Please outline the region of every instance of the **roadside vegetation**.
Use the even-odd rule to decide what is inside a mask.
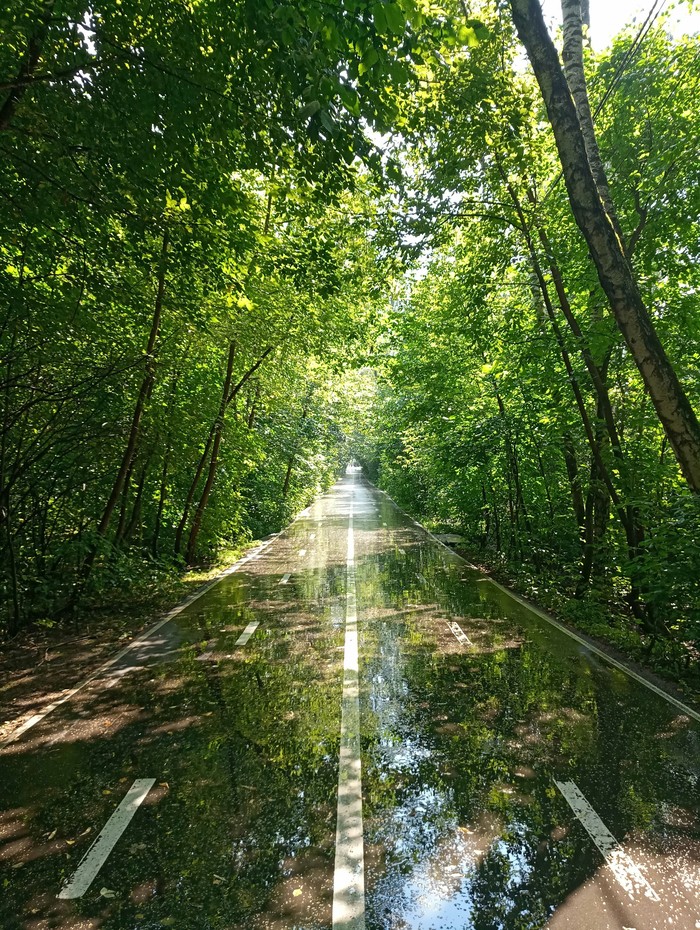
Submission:
[[[42,0],[0,12],[0,201],[0,349],[1,356],[0,537],[3,636],[40,622],[62,623],[143,581],[148,585],[282,527],[352,457],[411,514],[462,535],[467,554],[569,621],[697,686],[700,664],[700,347],[698,38],[669,33],[673,10],[654,3],[647,18],[622,32],[603,53],[589,47],[586,3],[562,0],[562,24],[551,39],[536,0],[437,5],[416,0],[199,4],[108,0],[92,5]]]

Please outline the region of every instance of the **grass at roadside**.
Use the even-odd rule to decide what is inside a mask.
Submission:
[[[0,741],[40,706],[55,699],[165,613],[237,560],[257,543],[252,542],[244,546],[221,549],[210,563],[183,571],[155,563],[139,572],[132,570],[131,575],[91,595],[76,613],[61,622],[39,618],[11,640],[0,644]]]
[[[587,635],[606,651],[620,660],[626,660],[659,678],[683,699],[700,705],[700,657],[691,654],[688,648],[676,642],[651,638],[630,627],[630,619],[615,605],[590,597],[579,600],[528,574],[520,574],[502,566],[484,564],[483,560],[477,566],[497,581],[552,615],[557,620]]]
[[[695,644],[659,638],[653,639],[634,626],[635,622],[623,601],[615,602],[600,596],[594,589],[581,599],[574,597],[566,588],[560,575],[549,577],[533,574],[531,567],[496,562],[458,546],[455,551],[493,579],[550,614],[560,622],[586,635],[604,650],[619,660],[631,663],[636,670],[658,679],[657,683],[667,686],[680,698],[700,706],[700,655]],[[425,523],[427,528],[436,533],[456,532],[460,530],[437,523]]]

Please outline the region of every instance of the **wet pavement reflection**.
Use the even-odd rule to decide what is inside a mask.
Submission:
[[[367,927],[372,928],[460,928],[621,927],[700,927],[699,729],[695,722],[546,623],[431,540],[380,496],[378,515],[367,514],[365,543],[358,537],[358,550],[369,553],[357,572],[358,602],[362,608],[366,809],[365,826],[369,857]],[[555,780],[574,780],[604,823],[642,870],[659,899],[626,892],[603,865],[603,857],[556,787]],[[467,641],[460,641],[451,627],[456,623]]]
[[[353,499],[360,675],[367,930],[421,930],[700,927],[700,727],[696,722],[535,615],[438,544],[360,476],[349,475],[315,503],[259,556],[205,594],[102,680],[98,680],[0,753],[0,926],[5,930],[64,928],[223,930],[328,930],[331,925],[345,608],[348,511]],[[135,779],[151,777],[156,783],[83,898],[65,902],[56,896]],[[574,783],[594,813],[577,817],[558,785]],[[592,836],[598,822],[620,843],[605,860]],[[635,883],[629,862],[641,872],[651,893]],[[244,644],[238,644],[244,629],[259,624]]]

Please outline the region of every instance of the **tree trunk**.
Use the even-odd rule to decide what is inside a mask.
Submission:
[[[174,546],[174,551],[177,556],[181,551],[183,538],[189,517],[191,507],[195,497],[198,486],[210,453],[211,445],[213,441],[216,424],[216,421],[210,428],[209,434],[203,451],[199,459],[196,470],[189,488],[186,498],[182,516],[177,527]]]
[[[130,519],[124,533],[123,540],[127,545],[131,543],[134,533],[139,525],[141,517],[144,491],[150,463],[152,456],[148,456],[142,467],[136,491],[134,502]]]
[[[658,337],[619,239],[602,203],[590,166],[576,109],[554,45],[546,28],[539,0],[511,0],[513,19],[519,36],[525,47],[537,79],[553,130],[573,215],[585,239],[614,316],[643,379],[686,481],[694,492],[700,492],[700,424]]]
[[[586,83],[583,58],[582,0],[561,0],[563,19],[563,45],[562,56],[566,79],[574,101],[591,171],[606,212],[621,242],[623,238],[617,214],[613,203],[605,170],[602,162],[594,129]]]
[[[12,608],[8,616],[8,636],[14,636],[20,629],[22,616],[16,558],[13,535],[11,499],[9,490],[5,495],[0,506],[4,519],[3,521],[6,534],[11,598]]]
[[[571,436],[568,432],[563,435],[563,453],[571,492],[572,504],[581,539],[583,542],[585,531],[586,513],[577,458],[574,444]]]
[[[295,456],[294,452],[289,458],[287,466],[284,480],[282,490],[282,497],[284,498],[287,496],[290,484],[292,471]]]
[[[157,286],[157,292],[149,337],[146,350],[145,370],[134,412],[126,447],[118,473],[97,530],[99,536],[104,537],[108,530],[114,510],[123,488],[134,458],[139,440],[143,413],[154,386],[156,369],[155,360],[156,349],[161,323],[165,285],[166,263],[168,244],[168,234],[166,230],[163,235]]]
[[[121,501],[119,509],[119,517],[113,539],[114,546],[118,547],[122,541],[124,534],[126,523],[126,518],[130,495],[132,479],[134,467],[134,461],[133,459],[125,478],[121,496]]]
[[[17,106],[30,84],[39,62],[55,5],[55,0],[47,0],[37,18],[35,30],[28,41],[24,59],[13,82],[7,97],[0,108],[0,131],[7,129],[15,113]]]
[[[575,398],[591,451],[594,465],[591,470],[604,482],[625,533],[631,567],[629,604],[635,617],[643,622],[648,633],[662,632],[649,611],[645,610],[642,604],[635,566],[639,553],[639,546],[644,537],[644,531],[639,521],[637,510],[628,503],[623,502],[613,481],[611,473],[602,455],[600,429],[595,433],[558,323],[548,288],[521,205],[512,186],[506,182],[517,213],[546,311],[553,329]],[[611,441],[617,443],[617,454],[622,455],[617,430],[612,419],[612,410],[604,378],[597,366],[593,365],[596,372],[597,402],[598,423],[607,422],[603,412],[607,401],[613,428]],[[584,576],[590,578],[592,550],[588,549],[586,541],[591,534],[590,514],[586,514],[584,538]],[[561,296],[568,303],[562,284]]]
[[[159,550],[159,538],[162,524],[162,520],[167,494],[167,477],[172,447],[168,445],[164,455],[161,474],[159,490],[158,504],[153,533],[151,549],[154,558],[158,558]]]
[[[289,458],[282,490],[282,497],[286,499],[290,485],[293,466],[295,461],[298,449],[298,437],[292,452]],[[297,438],[308,416],[308,407],[310,402],[312,390],[309,390],[303,406],[301,416],[297,426]]]
[[[177,555],[181,552],[182,542],[192,504],[207,461],[214,438],[217,420],[211,426],[205,448],[199,460],[195,474],[189,488],[182,517],[177,527],[174,550]],[[257,360],[244,374],[234,387],[230,389],[225,401],[226,408],[235,400],[239,392],[252,376],[261,366],[274,349],[274,346],[268,346]],[[235,343],[231,342],[231,348],[235,349]]]
[[[485,551],[487,547],[490,534],[491,519],[489,502],[487,496],[485,484],[482,479],[481,485],[482,495],[482,506],[481,511],[484,528],[481,545],[481,550]]]
[[[606,489],[600,478],[596,464],[592,461],[589,491],[586,502],[586,527],[584,540],[584,553],[579,580],[576,589],[575,596],[580,599],[584,596],[594,577],[600,576],[603,572],[600,556],[602,543],[608,526],[610,511],[610,499]],[[633,614],[637,616],[636,612],[641,610],[637,585],[633,580],[630,587],[630,604],[636,605]]]
[[[236,347],[234,342],[230,343],[226,371],[219,410],[217,419],[214,425],[213,441],[208,473],[199,503],[196,509],[188,540],[186,555],[186,562],[191,563],[195,556],[198,537],[201,527],[203,515],[206,508],[217,470],[219,451],[223,434],[224,420],[227,407],[230,401],[230,393]]]

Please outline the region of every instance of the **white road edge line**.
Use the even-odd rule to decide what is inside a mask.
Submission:
[[[258,557],[275,539],[271,539],[252,550],[250,553],[220,573],[170,611],[159,621],[123,648],[114,656],[102,664],[90,675],[60,698],[43,707],[40,711],[32,716],[0,743],[0,750],[15,741],[49,714],[65,703],[113,666],[131,650],[141,645],[163,626],[169,622],[226,577],[235,572],[248,562]]]
[[[57,897],[61,899],[75,899],[83,896],[88,889],[112,850],[156,781],[153,777],[147,779],[136,779],[127,793],[79,864],[73,875],[63,886]]]
[[[543,611],[531,604],[509,589],[488,577],[482,577],[476,580],[482,583],[486,582],[490,583],[535,614],[557,628],[611,665],[670,703],[685,714],[700,722],[700,713],[646,679],[627,666],[607,654],[592,643],[579,636]],[[425,533],[441,546],[472,569],[479,572],[477,567],[436,537],[428,530],[422,527]],[[384,495],[407,519],[413,519],[402,510],[385,491],[375,488],[378,492]]]
[[[246,644],[249,640],[259,625],[259,621],[256,620],[249,623],[236,641],[235,646],[241,646]]]
[[[490,578],[480,578],[478,582],[489,582],[535,614],[557,628],[614,667],[621,671],[673,705],[684,713],[700,722],[700,713],[696,711],[649,681],[593,644],[569,629],[554,618],[548,615],[499,583]]]
[[[279,582],[279,584],[287,584],[289,581],[290,577],[290,573],[284,573]]]
[[[353,520],[354,479],[353,475],[348,525],[346,576],[347,580],[344,662],[338,788],[336,837],[332,918],[332,930],[365,930],[364,849],[360,744],[359,667]]]
[[[555,784],[567,802],[574,814],[581,823],[601,853],[618,882],[632,899],[642,892],[648,899],[657,902],[661,899],[647,881],[637,865],[623,849],[592,807],[574,781],[559,782],[555,779]]]

